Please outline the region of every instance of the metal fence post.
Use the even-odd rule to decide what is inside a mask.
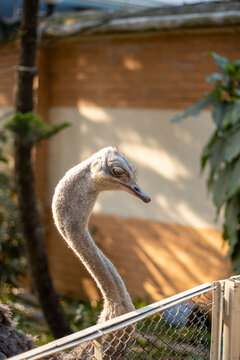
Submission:
[[[225,281],[224,302],[223,330],[223,360],[240,360],[240,276],[235,276]]]
[[[211,337],[211,343],[210,360],[221,360],[221,355],[222,333],[223,311],[223,305],[224,285],[224,281],[217,281],[213,283],[216,287],[213,291],[213,303],[212,316]]]

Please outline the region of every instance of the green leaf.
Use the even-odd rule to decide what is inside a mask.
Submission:
[[[225,57],[221,56],[214,52],[210,52],[210,53],[214,58],[215,62],[224,73],[226,72],[226,68],[229,64],[229,60]]]
[[[228,114],[232,108],[233,105],[230,103],[226,101],[216,101],[212,113],[213,120],[217,127],[220,129],[222,128],[224,121],[226,117],[226,114]]]
[[[218,210],[218,212],[225,202],[227,198],[227,192],[229,188],[229,180],[230,180],[233,169],[233,165],[231,164],[227,164],[224,168],[220,169],[218,173],[218,179],[213,182],[212,187],[213,197],[213,201]]]
[[[236,68],[233,63],[229,63],[225,68],[227,72],[228,72],[231,77],[236,73]]]
[[[230,163],[232,164],[231,175],[229,179],[228,189],[227,193],[228,197],[232,197],[233,196],[237,193],[240,192],[240,159],[236,160],[234,164]]]
[[[240,119],[240,100],[238,100],[233,104],[231,105],[231,109],[228,111],[224,117],[223,122],[223,126],[226,127],[231,124],[231,125],[235,125]]]
[[[40,141],[44,139],[46,139],[56,134],[70,125],[69,123],[62,123],[60,124],[46,124],[45,131],[39,137],[36,141]]]
[[[230,162],[231,161],[240,155],[240,126],[238,126],[234,128],[227,137],[226,147],[225,148],[224,159],[226,162]]]
[[[201,172],[204,170],[207,163],[209,159],[209,157],[207,153],[208,152],[204,152],[204,150],[201,157],[201,163],[200,161],[201,167]],[[205,151],[205,148],[204,149]]]
[[[236,67],[240,67],[240,60],[235,60],[231,63]]]
[[[210,173],[207,179],[207,186],[208,190],[211,190],[212,188],[212,186],[214,182],[214,174],[211,170]]]
[[[203,171],[206,165],[207,161],[209,161],[209,160],[211,153],[211,149],[213,145],[218,138],[218,131],[215,131],[213,135],[211,137],[208,142],[205,146],[202,152],[201,157],[201,171]]]
[[[222,94],[223,88],[222,84],[218,83],[216,83],[212,91],[208,93],[208,97],[211,97],[217,100],[222,101]]]
[[[207,186],[209,190],[211,190],[216,180],[215,177],[224,162],[224,154],[226,141],[225,138],[221,137],[218,135],[218,131],[216,131],[209,141],[202,154],[201,161],[201,170],[203,171],[207,162],[208,162],[210,166],[209,175],[207,181]]]
[[[0,150],[0,162],[2,162],[6,164],[8,163],[8,160],[7,159],[3,154],[2,150]]]
[[[232,260],[232,266],[235,274],[240,274],[240,250],[239,253],[234,256],[234,258]]]
[[[218,73],[214,73],[210,75],[211,76],[206,77],[206,81],[209,83],[214,83],[212,82],[220,81],[224,79],[224,76],[222,74]]]
[[[235,94],[238,96],[240,96],[240,88],[236,88],[235,90]]]
[[[184,113],[179,115],[177,115],[171,120],[174,122],[178,122],[190,116],[196,116],[204,109],[215,103],[216,99],[214,97],[210,96],[211,97],[206,97],[197,101],[196,101],[194,105],[186,109]]]
[[[226,145],[226,141],[225,137],[218,137],[212,145],[210,150],[210,154],[209,159],[211,170],[213,174],[216,174],[224,160],[225,149]]]
[[[5,143],[6,143],[7,139],[6,132],[1,129],[0,132],[0,142]]]
[[[224,226],[226,229],[228,237],[229,244],[230,246],[229,252],[230,256],[233,253],[235,245],[237,244],[238,240],[238,232],[240,205],[239,196],[235,196],[228,204],[225,211],[225,222]]]

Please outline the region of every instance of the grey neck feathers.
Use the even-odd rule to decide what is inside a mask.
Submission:
[[[101,322],[135,309],[122,279],[113,265],[110,261],[95,244],[88,230],[88,222],[94,205],[98,195],[97,191],[93,186],[91,179],[91,172],[90,165],[86,162],[79,165],[69,171],[59,183],[56,188],[53,200],[53,213],[55,222],[58,229],[68,244],[80,259],[88,271],[94,279],[102,294],[104,301],[104,308],[99,320]]]

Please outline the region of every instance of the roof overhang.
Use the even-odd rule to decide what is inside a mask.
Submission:
[[[233,27],[240,26],[240,10],[235,11],[227,10],[229,11],[219,12],[193,13],[189,14],[179,14],[156,16],[149,16],[131,17],[131,15],[127,17],[117,16],[113,13],[112,17],[102,18],[95,20],[75,22],[71,24],[68,23],[46,24],[42,27],[42,33],[44,36],[58,38],[80,35],[114,34],[119,33],[127,33],[153,31],[167,31],[189,29],[203,29],[210,28]]]

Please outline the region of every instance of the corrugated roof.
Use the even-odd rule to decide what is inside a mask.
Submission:
[[[105,7],[114,9],[115,8],[130,8],[134,9],[141,8],[155,7],[170,6],[179,6],[184,4],[203,3],[217,1],[215,0],[100,0],[102,1],[96,0],[85,0],[87,1],[81,0],[41,0],[48,4],[69,4],[79,6],[89,7],[89,6],[98,8]]]
[[[131,10],[101,11],[86,11],[78,13],[74,13],[61,15],[55,15],[47,19],[42,25],[42,34],[50,37],[54,37],[58,38],[62,37],[73,36],[84,33],[85,34],[115,33],[164,30],[183,29],[230,26],[240,26],[240,1],[227,2],[219,2],[191,4],[182,6],[168,7],[150,7],[135,11]]]

